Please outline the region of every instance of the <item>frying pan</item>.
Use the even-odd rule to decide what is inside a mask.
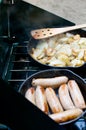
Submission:
[[[32,57],[31,52],[32,54],[32,48],[36,48],[37,44],[39,43],[40,45],[39,41],[41,40],[33,39],[35,38],[31,37],[28,44],[27,51],[29,55],[31,61],[32,61],[36,64],[42,67],[46,67],[48,69],[54,67],[52,68],[65,69],[73,69],[80,68],[86,66],[86,63],[83,64],[83,65],[75,67],[68,66],[66,67],[58,67],[60,66],[57,67],[45,64],[39,62],[39,61]],[[78,34],[82,37],[86,37],[86,31],[80,29],[78,30],[70,31],[71,34]]]
[[[67,69],[48,69],[46,70],[40,71],[34,74],[27,78],[25,82],[24,81],[19,90],[19,91],[24,97],[25,95],[25,91],[26,93],[27,89],[31,87],[32,85],[31,86],[32,79],[37,78],[46,78],[50,77],[50,78],[58,76],[63,76],[63,75],[68,77],[70,79],[75,80],[78,84],[85,100],[86,103],[86,84],[84,80],[78,75],[71,71]],[[63,123],[58,123],[61,125],[66,125],[72,123],[76,121],[83,116],[84,116],[85,112],[86,114],[86,109],[85,109],[82,114],[83,115],[81,115],[78,117],[74,119]],[[56,94],[58,94],[58,89],[56,89]]]

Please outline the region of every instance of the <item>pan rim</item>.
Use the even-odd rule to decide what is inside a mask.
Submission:
[[[71,69],[71,68],[75,69],[80,68],[86,66],[86,62],[85,62],[80,66],[74,66],[76,67],[70,66],[62,66],[64,67],[60,66],[62,67],[58,66],[55,66],[44,64],[40,62],[34,58],[32,56],[30,52],[29,50],[28,52],[29,48],[28,50],[29,46],[29,42],[30,44],[31,40],[34,40],[32,36],[31,36],[28,42],[27,51],[28,55],[30,56],[32,60],[40,65],[51,68],[60,69]],[[34,39],[36,40],[34,41],[40,41],[38,40]],[[38,43],[37,42],[37,44],[38,44]]]
[[[20,86],[19,90],[17,91],[21,93],[21,90],[24,84],[30,79],[38,74],[50,71],[54,71],[52,72],[57,71],[62,71],[69,72],[69,73],[74,75],[74,76],[78,78],[85,84],[86,84],[85,80],[80,76],[74,72],[68,69],[57,69],[53,68],[51,69],[47,69],[36,72],[28,77]],[[62,123],[57,123],[60,125],[65,125],[73,123],[77,121],[78,119],[83,118],[83,117],[86,113],[86,108],[81,115],[76,118],[72,120],[67,121]],[[43,113],[44,113],[44,112],[43,111]],[[50,118],[50,117],[49,116],[49,118]]]
[[[58,69],[52,68],[48,69],[47,69],[36,72],[33,74],[32,74],[28,77],[26,79],[20,86],[19,91],[20,93],[20,90],[23,85],[23,83],[24,85],[26,81],[32,77],[43,72],[47,72],[51,70],[54,71],[66,71],[71,73],[77,77],[85,83],[85,80],[80,76],[74,72],[68,69],[60,69],[56,68]]]

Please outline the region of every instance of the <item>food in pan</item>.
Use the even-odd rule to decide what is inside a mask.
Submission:
[[[57,96],[55,92],[52,88],[48,87],[50,88],[46,88],[45,92],[47,100],[52,112],[54,113],[58,113],[63,111],[63,109],[60,102],[58,97]]]
[[[62,123],[76,118],[81,115],[83,111],[82,110],[78,108],[73,108],[75,109],[70,109],[62,112],[49,115],[50,119],[51,118],[58,123]]]
[[[25,96],[27,99],[35,105],[35,89],[32,87],[30,88],[26,91]]]
[[[83,95],[80,90],[78,85],[76,81],[68,78],[67,76],[57,76],[59,77],[55,77],[49,78],[51,77],[45,78],[41,78],[32,79],[31,83],[35,91],[35,105],[44,112],[51,118],[57,122],[60,123],[72,120],[80,116],[86,107],[86,104]],[[36,81],[34,85],[33,81]],[[25,95],[26,95],[28,90],[27,90]],[[58,81],[58,85],[57,83]],[[57,84],[57,88],[56,86]]]
[[[32,85],[35,86],[41,85],[42,86],[43,86],[44,88],[49,87],[55,88],[60,87],[58,86],[64,83],[67,83],[68,79],[66,76],[58,76],[60,77],[47,78],[41,78],[33,79],[32,81]]]
[[[86,108],[86,105],[84,99],[78,86],[78,85],[75,80],[69,80],[68,85],[69,90],[73,101],[76,107],[79,108],[83,109]]]
[[[44,39],[39,41],[36,47],[37,48],[32,48],[31,56],[36,60],[41,63],[44,64],[51,66],[60,67],[64,67],[68,66],[73,67],[78,67],[83,65],[86,61],[86,38],[84,37],[79,37],[81,36],[77,34],[75,35],[68,33],[64,34],[60,34],[55,36],[48,39]]]
[[[43,87],[41,86],[37,86],[36,89],[36,98],[35,96],[36,102],[36,106],[40,109],[47,114],[49,110],[48,111],[48,106],[45,94],[45,91]]]
[[[62,105],[65,110],[71,109],[75,108],[75,107],[69,94],[68,87],[68,85],[67,84],[63,84],[59,87],[58,91],[59,97]]]

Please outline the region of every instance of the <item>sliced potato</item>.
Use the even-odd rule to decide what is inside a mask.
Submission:
[[[72,67],[81,66],[86,62],[86,38],[84,37],[80,37],[80,35],[78,34],[74,35],[70,33],[65,33],[67,34],[60,34],[50,38],[41,40],[39,42],[37,45],[37,47],[32,49],[32,57],[41,63],[50,65],[51,66],[63,67],[70,66]]]

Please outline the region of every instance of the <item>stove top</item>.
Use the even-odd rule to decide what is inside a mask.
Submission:
[[[34,73],[44,69],[48,69],[44,67],[45,68],[42,68],[39,66],[35,64],[34,65],[34,61],[31,61],[29,56],[27,52],[27,45],[28,41],[26,41],[22,43],[13,43],[10,54],[10,56],[8,61],[8,65],[6,69],[5,70],[5,76],[3,73],[3,78],[4,76],[6,81],[7,80],[16,91],[18,91],[20,86],[26,79],[28,77],[32,74],[34,74]],[[86,121],[83,116],[82,118],[78,120],[78,121],[73,124],[72,124],[65,126],[66,130],[86,130]],[[86,79],[86,73],[84,73],[84,67],[83,69],[82,69],[77,70],[79,69],[71,70],[78,74],[85,79]]]
[[[2,78],[10,83],[13,88],[17,91],[18,91],[20,86],[22,82],[26,80],[27,77],[34,73],[44,69],[47,69],[47,67],[43,67],[43,68],[39,65],[35,63],[34,62],[29,56],[27,50],[28,43],[31,37],[30,35],[30,31],[33,29],[40,28],[49,27],[53,27],[70,26],[75,24],[70,22],[64,19],[39,8],[21,1],[15,4],[8,7],[3,5],[1,6],[5,8],[5,13],[3,12],[2,11],[2,16],[4,16],[6,14],[6,8],[8,8],[8,12],[7,15],[9,16],[8,19],[8,25],[5,26],[4,22],[3,21],[4,26],[2,26],[3,30],[2,35],[1,33],[0,39],[4,39],[2,41],[2,43],[8,44],[8,49],[6,54],[7,56],[5,59],[4,70],[3,68]],[[64,126],[66,130],[86,130],[86,121],[83,116],[82,118],[73,124],[72,124],[65,126]],[[79,75],[85,80],[86,80],[86,67],[82,67],[84,68],[71,69],[71,70]],[[9,32],[9,33],[5,30],[9,28]],[[8,37],[3,37],[5,35]],[[6,47],[5,45],[4,49]],[[9,27],[8,26],[9,24]],[[9,34],[11,35],[8,35]]]

